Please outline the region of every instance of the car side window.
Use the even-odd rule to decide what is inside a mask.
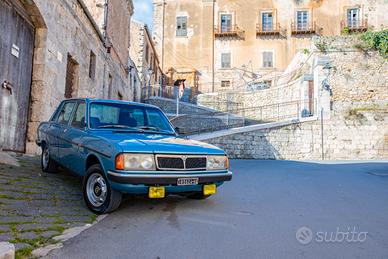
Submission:
[[[84,102],[80,102],[82,103],[79,103],[73,118],[72,123],[71,121],[71,126],[75,128],[81,129],[85,127],[85,119],[86,105]]]
[[[67,125],[69,121],[72,114],[73,108],[74,110],[75,102],[68,102],[64,104],[58,117],[58,118],[57,122],[64,125]]]

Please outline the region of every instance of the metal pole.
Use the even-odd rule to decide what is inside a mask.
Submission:
[[[213,1],[212,12],[212,26],[211,30],[212,36],[212,93],[216,92],[215,91],[215,30],[215,21],[214,23],[215,17],[215,1]]]
[[[323,128],[323,117],[324,109],[322,106],[321,111],[321,138],[322,154],[322,160],[324,160],[324,143]]]

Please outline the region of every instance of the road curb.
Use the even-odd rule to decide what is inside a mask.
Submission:
[[[15,257],[15,247],[12,243],[6,242],[0,242],[0,259],[14,259]]]
[[[59,241],[59,243],[53,244],[33,250],[31,254],[35,257],[42,257],[46,256],[53,250],[58,249],[63,247],[63,242],[67,241],[68,240],[77,236],[87,229],[95,225],[106,217],[108,216],[108,214],[104,214],[97,217],[97,218],[93,223],[84,225],[85,226],[78,227],[74,227],[66,230],[60,235],[52,238],[54,239],[52,240]],[[0,259],[4,259],[1,257],[0,255]]]

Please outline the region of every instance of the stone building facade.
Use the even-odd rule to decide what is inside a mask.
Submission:
[[[132,30],[131,41],[130,55],[136,65],[137,69],[139,73],[140,83],[140,88],[138,91],[141,100],[146,99],[151,96],[157,96],[160,94],[162,81],[163,77],[162,71],[159,64],[159,58],[155,48],[154,42],[151,36],[150,32],[148,28],[145,24],[135,20],[132,20],[131,25]]]
[[[313,35],[326,36],[364,31],[368,28],[378,29],[382,26],[387,27],[388,23],[386,16],[388,5],[386,1],[352,0],[331,1],[323,0],[305,0],[301,1],[287,0],[262,1],[256,0],[237,1],[231,0],[203,0],[199,1],[181,0],[154,0],[154,35],[163,71],[169,76],[172,83],[182,80],[199,92],[205,93],[249,87],[265,88],[270,86],[278,74],[284,71],[297,52],[309,48]]]
[[[0,93],[2,102],[0,106],[2,114],[14,114],[10,117],[0,116],[1,122],[1,148],[24,152],[36,152],[37,148],[35,141],[37,128],[40,122],[48,120],[56,107],[63,99],[79,97],[105,98],[133,100],[133,90],[128,51],[130,44],[130,19],[133,13],[133,5],[131,0],[106,1],[94,0],[61,0],[55,1],[33,0],[5,0],[2,4],[6,7],[5,11],[11,22],[0,25],[0,34],[10,33],[14,30],[7,31],[7,27],[16,24],[15,19],[25,20],[33,33],[34,40],[30,41],[33,54],[31,76],[31,83],[19,84],[17,78],[8,84],[15,89],[13,93],[2,88]],[[17,38],[2,38],[4,44],[10,44],[10,49],[4,49],[5,53],[13,53],[12,59],[17,63],[10,63],[15,70],[25,54],[19,46],[26,41],[18,42]],[[13,138],[19,139],[17,146],[6,141]],[[25,121],[23,128],[19,127],[18,121]],[[2,74],[0,80],[9,80],[6,75]],[[0,18],[1,23],[6,22]],[[24,109],[24,113],[19,112]]]

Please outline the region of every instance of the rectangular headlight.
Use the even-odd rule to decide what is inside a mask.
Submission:
[[[119,154],[116,158],[116,169],[119,170],[123,170],[130,171],[132,170],[139,171],[143,170],[148,171],[156,170],[155,163],[154,155],[152,154],[145,154],[125,153],[121,153],[123,154]]]
[[[207,159],[207,170],[223,170],[228,169],[228,160],[227,156],[208,156]]]

